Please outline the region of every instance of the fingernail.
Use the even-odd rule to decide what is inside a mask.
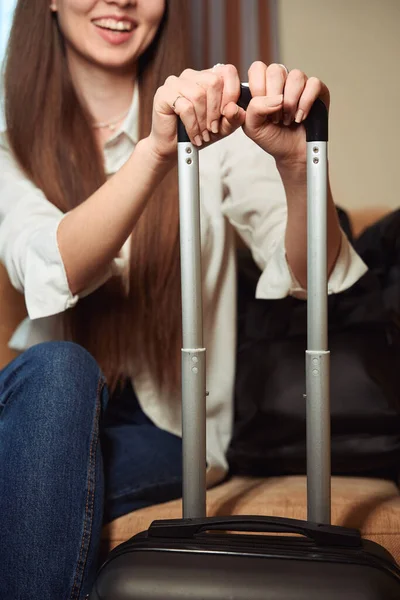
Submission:
[[[278,124],[279,124],[282,118],[282,112],[283,111],[279,110],[273,115],[272,122],[277,125]]]
[[[284,116],[283,123],[285,126],[289,126],[292,120],[292,118],[290,114],[286,113],[284,113]]]
[[[268,107],[270,107],[279,106],[283,101],[283,94],[281,94],[282,95],[268,96],[266,98],[266,102]]]
[[[295,116],[295,122],[299,124],[300,122],[301,124],[304,115],[304,111],[302,109],[298,109]]]
[[[200,147],[201,145],[202,147],[203,141],[200,135],[196,135],[194,139],[196,145]]]
[[[207,129],[202,132],[203,141],[207,143],[210,142],[210,135]]]
[[[211,124],[211,131],[215,134],[217,134],[219,131],[219,122],[218,120],[214,120]]]

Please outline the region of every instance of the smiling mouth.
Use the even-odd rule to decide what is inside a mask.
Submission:
[[[134,24],[130,21],[119,21],[109,18],[102,19],[92,20],[93,24],[102,29],[119,33],[120,32],[131,32],[134,28]]]

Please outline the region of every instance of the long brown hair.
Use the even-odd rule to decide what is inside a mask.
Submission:
[[[99,362],[112,389],[124,377],[147,368],[160,388],[176,389],[179,379],[181,333],[180,316],[179,233],[176,171],[172,171],[156,190],[135,227],[131,247],[129,293],[125,292],[121,279],[113,278],[64,314],[65,335],[87,348]],[[63,41],[56,19],[51,13],[48,0],[18,0],[9,44],[5,75],[5,110],[8,136],[11,148],[21,168],[50,201],[64,212],[70,210],[87,198],[105,182],[103,158],[97,146],[86,107],[78,98],[68,70]],[[163,84],[168,75],[180,73],[187,64],[187,39],[186,0],[168,0],[165,14],[155,39],[138,62],[138,78],[140,101],[140,138],[150,133],[153,96],[157,88]]]

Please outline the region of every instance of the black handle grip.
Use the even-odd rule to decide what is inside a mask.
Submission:
[[[361,537],[359,531],[342,527],[322,524],[312,523],[306,521],[276,517],[248,516],[233,516],[229,517],[211,517],[204,519],[181,519],[153,521],[147,534],[151,537],[173,537],[189,539],[204,531],[216,530],[223,531],[239,531],[263,533],[284,533],[299,534],[311,539],[319,546],[330,546],[361,547]]]
[[[326,106],[322,100],[318,98],[314,103],[304,123],[306,131],[306,138],[307,142],[328,142],[328,111]]]
[[[240,86],[240,94],[239,98],[237,102],[238,106],[239,106],[245,110],[246,110],[252,98],[250,90],[248,84],[243,84],[243,82]]]

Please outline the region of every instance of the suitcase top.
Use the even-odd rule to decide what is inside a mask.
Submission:
[[[304,521],[280,518],[236,516],[236,517],[197,519],[179,519],[153,522],[149,529],[135,536],[112,551],[105,564],[125,554],[145,552],[182,553],[182,555],[202,553],[218,555],[244,556],[287,560],[295,560],[354,565],[374,568],[389,573],[400,582],[400,570],[393,558],[383,547],[369,540],[362,540],[359,531],[336,526],[314,524]],[[307,537],[288,535],[258,535],[265,532],[270,533],[301,533]],[[247,534],[231,533],[227,535],[226,531],[243,531]],[[249,535],[249,531],[258,533]]]

